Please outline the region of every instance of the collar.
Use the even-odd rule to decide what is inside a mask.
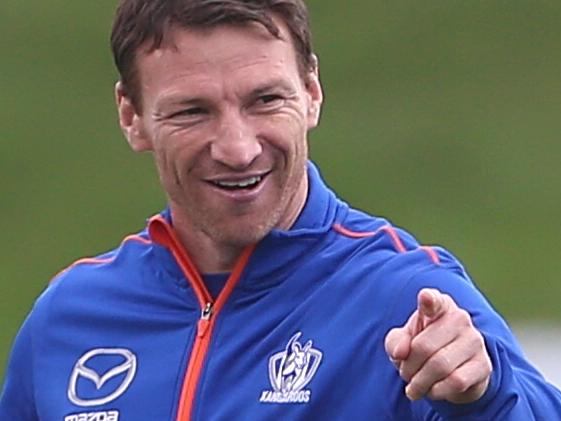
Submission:
[[[307,174],[309,182],[308,196],[304,207],[293,226],[288,230],[273,229],[265,238],[258,243],[250,257],[239,285],[239,288],[260,289],[279,282],[283,279],[282,273],[290,270],[311,253],[331,229],[336,220],[340,220],[347,208],[324,183],[317,167],[309,160],[307,167]],[[173,234],[173,222],[168,208],[161,213],[150,219],[148,225],[148,231],[151,238],[156,245],[155,252],[168,273],[180,282],[185,285],[184,275],[169,249],[170,238]],[[188,256],[188,250],[183,252]]]

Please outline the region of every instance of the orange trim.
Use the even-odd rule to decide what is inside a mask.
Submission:
[[[238,259],[223,289],[214,303],[198,270],[182,245],[176,233],[166,220],[159,215],[150,220],[149,231],[151,238],[158,243],[168,248],[172,253],[194,291],[200,304],[202,311],[208,304],[213,305],[210,319],[199,319],[197,326],[197,333],[193,345],[181,393],[176,421],[189,421],[193,410],[196,392],[209,348],[216,319],[238,282],[255,247],[254,245],[246,247]]]
[[[373,236],[377,234],[381,231],[386,232],[391,238],[394,245],[398,252],[403,253],[407,251],[403,244],[401,240],[396,232],[392,227],[388,225],[380,227],[379,229],[375,231],[359,232],[353,231],[346,228],[339,224],[334,224],[333,227],[336,231],[348,237],[353,238],[364,238]]]
[[[434,263],[438,265],[440,264],[440,259],[438,255],[435,250],[431,247],[427,246],[421,246],[420,249],[426,252]]]
[[[68,271],[81,264],[98,264],[109,263],[114,260],[114,256],[110,258],[103,258],[105,259],[97,258],[83,258],[76,261],[70,265],[56,273],[51,280],[50,283]]]
[[[379,230],[378,231],[374,231],[360,232],[352,231],[346,228],[339,224],[334,224],[333,227],[335,231],[348,237],[357,239],[360,238],[364,238],[374,236]]]
[[[83,264],[100,264],[109,263],[113,261],[116,256],[106,258],[98,258],[92,257],[79,259],[57,273],[52,279],[53,280],[78,265]],[[133,241],[148,245],[152,243],[151,241],[142,237],[138,235],[129,235],[123,239],[120,246],[123,246],[126,242]]]
[[[140,235],[135,234],[133,235],[126,236],[122,243],[129,241],[133,241],[137,242],[147,245],[153,244],[151,240],[140,236]]]
[[[196,392],[200,377],[208,351],[217,316],[229,297],[238,282],[245,267],[254,249],[254,246],[249,246],[244,249],[217,300],[213,309],[213,314],[210,320],[199,320],[197,330],[197,336],[194,343],[188,367],[183,386],[178,410],[177,421],[190,421],[194,405]]]
[[[382,231],[389,235],[396,249],[400,253],[404,253],[407,251],[401,239],[394,228],[388,225],[380,227],[378,230],[374,231],[357,232],[348,229],[339,224],[334,224],[333,229],[337,232],[348,237],[356,239],[371,237]],[[429,246],[419,246],[418,249],[420,249],[427,253],[433,263],[440,265],[440,258],[434,249]]]
[[[198,270],[184,250],[182,244],[174,230],[163,217],[158,215],[150,220],[149,225],[149,231],[150,235],[154,241],[166,247],[170,250],[186,277],[192,285],[202,309],[208,303],[213,301],[206,288]]]
[[[390,226],[385,226],[381,228],[380,229],[388,233],[393,241],[396,248],[400,253],[404,253],[407,251],[396,231]]]

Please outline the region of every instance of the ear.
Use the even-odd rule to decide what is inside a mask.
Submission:
[[[313,68],[308,74],[306,80],[306,89],[309,95],[308,110],[308,129],[315,128],[319,123],[321,111],[321,107],[323,102],[323,93],[319,77],[319,64],[317,56],[315,54],[312,56],[313,62]]]
[[[119,121],[121,129],[130,146],[135,152],[139,152],[151,150],[151,143],[145,129],[143,121],[140,116],[130,98],[126,93],[124,86],[120,80],[115,86],[115,96],[119,117]]]

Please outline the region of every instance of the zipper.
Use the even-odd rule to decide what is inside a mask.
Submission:
[[[176,421],[190,421],[194,405],[198,385],[207,355],[211,340],[216,318],[225,304],[238,282],[256,245],[248,246],[243,250],[217,299],[213,301],[204,283],[200,274],[180,242],[173,229],[163,217],[157,216],[150,220],[149,231],[151,237],[155,242],[168,248],[172,253],[194,291],[201,307],[201,313],[197,325],[197,331],[191,351],[186,373],[181,392]]]
[[[177,421],[186,421],[190,420],[194,403],[194,399],[200,376],[204,363],[205,358],[210,344],[211,334],[211,323],[213,324],[214,319],[212,319],[214,303],[208,301],[201,311],[201,316],[197,323],[197,330],[194,343],[193,344],[186,374],[183,385],[177,415]]]
[[[201,320],[209,320],[212,314],[213,307],[213,303],[211,302],[207,302],[205,306],[201,312]]]
[[[201,317],[198,322],[197,327],[197,337],[205,337],[208,329],[210,325],[210,321],[212,314],[214,304],[212,302],[208,302],[202,310],[201,313]]]
[[[245,248],[240,256],[222,290],[218,296],[217,300],[213,303],[199,273],[197,277],[188,279],[194,288],[200,288],[200,294],[210,298],[206,301],[201,301],[201,316],[197,324],[197,334],[192,348],[187,370],[180,398],[176,421],[190,421],[193,410],[197,388],[207,355],[216,318],[237,284],[246,265],[255,247],[256,246],[252,245]]]

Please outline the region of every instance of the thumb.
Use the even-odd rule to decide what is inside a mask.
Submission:
[[[418,295],[418,310],[419,316],[418,320],[421,325],[419,327],[419,331],[422,330],[431,323],[441,317],[448,309],[448,302],[446,299],[446,295],[435,289],[423,288]]]
[[[406,328],[399,327],[391,329],[386,336],[385,341],[385,349],[391,361],[395,363],[404,360],[408,357],[410,352],[411,342],[412,337]]]

